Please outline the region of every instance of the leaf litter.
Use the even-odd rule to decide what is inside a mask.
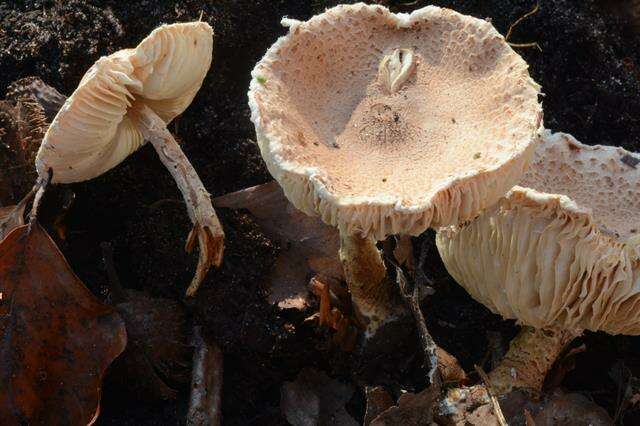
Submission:
[[[0,415],[4,425],[21,424],[92,424],[98,416],[101,382],[105,370],[124,349],[127,339],[123,320],[113,308],[98,301],[72,271],[53,241],[37,223],[30,228],[26,225],[14,229],[0,244],[0,290],[3,295],[0,305],[0,382],[4,385],[0,396]]]

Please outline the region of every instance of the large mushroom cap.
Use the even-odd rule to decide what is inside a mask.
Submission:
[[[99,59],[87,72],[76,89],[55,117],[44,138],[36,159],[36,166],[39,174],[44,175],[50,167],[53,171],[53,182],[66,183],[91,179],[114,167],[144,143],[132,111],[139,105],[145,105],[151,108],[167,123],[184,111],[191,102],[200,87],[210,65],[212,56],[212,28],[206,23],[200,22],[165,25],[157,28],[134,49],[127,49]]]
[[[539,87],[529,76],[526,64],[488,22],[433,6],[405,14],[393,14],[383,7],[358,4],[336,7],[305,22],[285,20],[290,26],[289,34],[279,39],[253,69],[249,98],[261,152],[268,167],[294,205],[309,214],[315,214],[349,234],[372,235],[379,239],[390,234],[419,234],[430,226],[452,224],[472,217],[481,209],[493,203],[518,181],[533,151],[533,140],[541,121],[541,107],[538,102]]]
[[[466,225],[440,230],[437,239],[438,248],[449,272],[474,298],[501,315],[538,328],[557,328],[569,330],[602,330],[609,333],[640,334],[640,193],[640,156],[615,147],[583,145],[568,134],[544,132],[542,144],[537,149],[534,161],[519,186],[510,191],[500,202]]]

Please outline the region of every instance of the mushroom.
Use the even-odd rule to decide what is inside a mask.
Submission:
[[[187,295],[193,295],[212,264],[220,265],[224,246],[224,233],[210,201],[210,196],[193,167],[170,132],[166,129],[167,124],[186,109],[196,95],[210,66],[212,55],[213,31],[205,21],[167,25],[157,28],[135,48],[122,50],[101,58],[87,71],[77,88],[56,115],[46,133],[36,159],[36,168],[41,178],[52,172],[51,183],[70,183],[88,180],[98,176],[116,166],[146,141],[151,142],[163,163],[172,174],[185,200],[189,216],[194,225],[187,239],[186,248],[190,252],[198,239],[200,254],[196,273],[187,291]]]
[[[429,227],[453,224],[469,219],[493,203],[517,183],[531,157],[541,118],[541,107],[538,101],[539,87],[529,76],[526,63],[514,52],[490,23],[431,5],[408,14],[392,14],[386,7],[361,4],[335,6],[305,22],[283,19],[290,32],[276,42],[254,68],[248,96],[261,153],[272,176],[279,182],[289,200],[300,210],[338,228],[341,235],[340,255],[358,318],[372,331],[394,312],[388,300],[392,292],[376,242],[392,234],[418,235]]]
[[[438,249],[449,272],[476,300],[507,319],[515,319],[525,327],[512,343],[502,363],[489,376],[492,387],[502,394],[514,388],[540,390],[546,374],[559,354],[573,338],[581,334],[583,330],[602,331],[612,334],[640,334],[640,171],[640,156],[615,147],[583,145],[568,134],[545,131],[532,164],[522,181],[494,206],[466,224],[439,230],[436,241]]]

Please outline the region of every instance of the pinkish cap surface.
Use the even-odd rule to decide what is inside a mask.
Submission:
[[[267,166],[294,205],[309,214],[319,215],[323,220],[349,234],[371,235],[379,239],[391,234],[419,234],[431,226],[454,224],[475,216],[482,209],[494,203],[518,181],[532,155],[542,113],[538,99],[539,87],[529,76],[527,64],[510,47],[489,22],[431,6],[406,14],[393,14],[383,7],[358,4],[336,7],[305,22],[284,20],[290,27],[289,33],[277,41],[254,68],[249,97],[260,149]]]

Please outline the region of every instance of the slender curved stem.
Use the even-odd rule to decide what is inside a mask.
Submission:
[[[542,388],[546,376],[560,354],[579,333],[564,331],[553,331],[537,330],[530,327],[523,327],[517,336],[511,342],[508,352],[500,363],[489,375],[490,386],[495,393],[499,395],[505,394],[516,388],[521,388],[539,392]]]
[[[188,297],[194,295],[209,269],[213,265],[219,266],[222,260],[224,245],[224,233],[215,211],[211,203],[210,195],[191,164],[172,135],[167,129],[164,121],[145,105],[135,110],[138,115],[142,134],[153,145],[161,160],[172,175],[184,198],[189,216],[194,226],[188,236],[185,248],[188,253],[192,251],[197,237],[200,250],[199,261],[195,275],[186,293]]]

